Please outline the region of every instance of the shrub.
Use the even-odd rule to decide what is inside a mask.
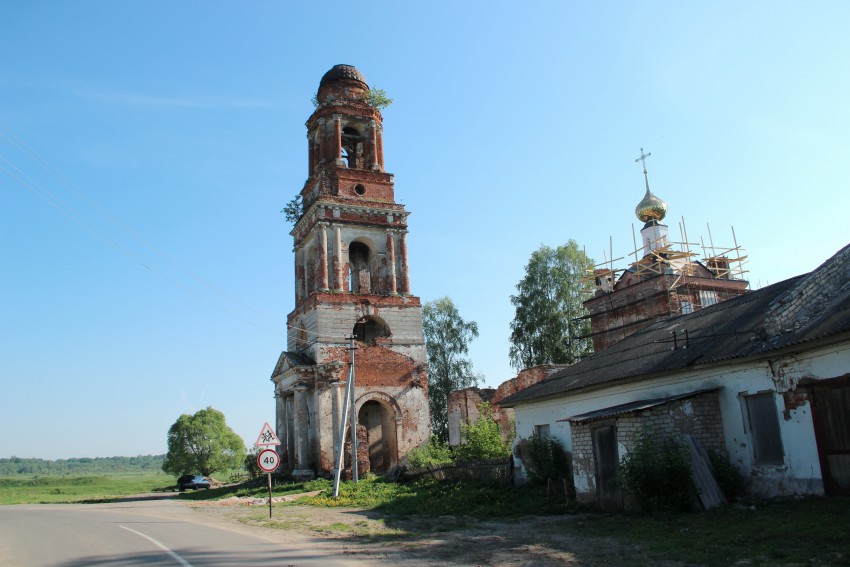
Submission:
[[[478,405],[479,416],[474,423],[462,425],[461,432],[464,442],[455,448],[455,454],[458,461],[469,461],[505,458],[510,455],[510,443],[503,439],[500,426],[495,422],[489,403],[484,402]]]
[[[531,481],[544,483],[549,479],[556,480],[560,478],[565,478],[572,484],[572,469],[571,456],[563,447],[557,439],[547,436],[538,436],[535,432],[529,440],[526,449],[528,460],[528,473]]]
[[[728,454],[725,450],[709,449],[708,454],[714,473],[715,478],[722,491],[728,500],[733,500],[743,494],[744,484],[743,478],[739,472],[730,461]]]
[[[366,102],[371,106],[380,110],[383,110],[390,106],[393,102],[392,98],[388,97],[384,89],[380,89],[374,86],[372,86],[365,98]]]
[[[440,442],[438,438],[434,436],[425,445],[413,449],[407,453],[407,459],[409,467],[413,470],[421,470],[447,464],[452,462],[452,455],[450,447],[445,443]]]
[[[260,475],[261,471],[257,462],[257,459],[259,452],[256,448],[246,454],[243,465],[248,474],[251,479],[256,479]]]
[[[684,444],[673,438],[668,438],[661,448],[657,446],[652,436],[644,431],[638,435],[633,448],[620,460],[619,484],[622,489],[633,496],[639,509],[646,512],[667,511],[686,511],[690,509],[692,488],[690,456]]]

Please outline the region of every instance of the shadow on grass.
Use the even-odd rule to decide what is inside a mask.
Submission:
[[[98,498],[88,499],[76,502],[74,503],[85,504],[113,503],[128,502],[137,502],[148,501],[169,500],[177,497],[177,493],[173,492],[157,492],[151,493],[125,496],[121,496]]]

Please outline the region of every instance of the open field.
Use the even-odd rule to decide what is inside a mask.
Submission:
[[[172,490],[175,484],[174,476],[159,472],[148,473],[116,473],[105,475],[47,476],[22,476],[0,477],[0,504],[27,504],[81,502],[157,491]]]

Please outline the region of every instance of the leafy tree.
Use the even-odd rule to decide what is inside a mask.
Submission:
[[[96,474],[118,472],[130,472],[153,471],[160,469],[166,455],[140,455],[135,457],[121,457],[73,458],[52,460],[12,457],[8,459],[0,459],[0,476],[27,475],[35,474],[56,475],[83,474]]]
[[[183,413],[170,428],[168,434],[168,450],[165,461],[162,466],[163,471],[179,476],[183,474],[196,473],[208,476],[214,472],[239,468],[243,465],[246,450],[243,440],[226,424],[224,413],[209,407],[191,415]]]
[[[363,100],[371,106],[380,110],[384,110],[392,104],[394,100],[387,95],[385,90],[373,86],[367,93],[363,95]],[[321,104],[318,97],[318,92],[311,99],[314,108],[318,108]]]
[[[387,96],[385,90],[374,87],[371,87],[365,101],[371,106],[380,110],[386,109],[388,107],[393,103],[393,99]]]
[[[296,224],[303,214],[303,204],[301,195],[299,194],[286,204],[286,205],[281,211],[285,216],[286,220],[292,223],[293,225]]]
[[[461,432],[464,442],[455,448],[455,455],[459,461],[467,461],[493,459],[506,457],[510,455],[510,443],[503,438],[499,424],[495,422],[490,404],[486,402],[478,404],[479,415],[474,423],[461,425]]]
[[[481,380],[481,376],[473,373],[472,362],[466,358],[470,341],[478,337],[478,327],[474,321],[465,321],[460,315],[453,301],[448,297],[443,297],[427,303],[423,309],[423,322],[429,367],[429,403],[431,418],[432,432],[439,441],[444,443],[448,441],[447,407],[449,394],[454,391],[473,386]]]
[[[586,256],[572,238],[568,243],[554,249],[544,245],[532,253],[526,268],[526,275],[517,285],[517,293],[510,298],[516,310],[511,326],[511,343],[509,353],[511,365],[518,370],[544,364],[571,364],[592,352],[592,341],[586,337],[590,331],[589,319],[583,318],[587,313],[583,305],[589,290],[589,285],[584,278],[593,265],[593,260]]]

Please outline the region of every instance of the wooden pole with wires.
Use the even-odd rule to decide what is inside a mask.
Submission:
[[[356,437],[357,419],[354,404],[355,399],[354,382],[355,374],[354,367],[356,347],[354,343],[355,337],[349,336],[349,348],[350,356],[348,373],[342,406],[342,413],[339,425],[338,443],[334,451],[335,461],[333,492],[334,499],[338,497],[340,479],[344,465],[344,444],[346,427],[349,420],[349,410],[351,413],[350,417],[352,437],[352,479],[357,483],[357,441]]]

